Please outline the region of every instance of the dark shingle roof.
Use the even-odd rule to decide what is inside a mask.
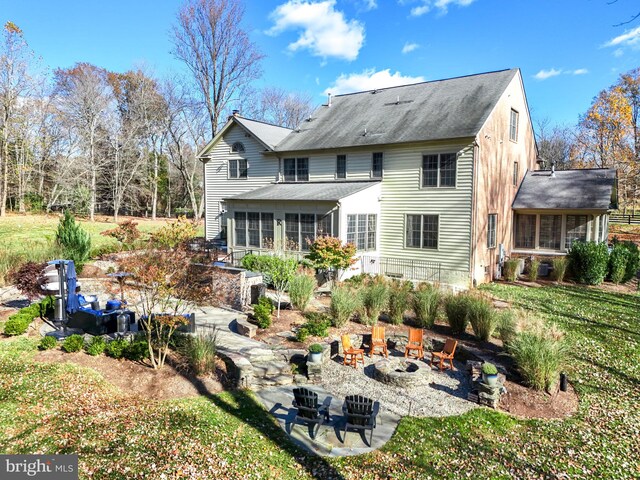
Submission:
[[[333,97],[331,106],[322,105],[311,115],[311,121],[303,121],[298,131],[294,131],[275,147],[275,151],[291,151],[336,148],[364,145],[376,145],[469,137],[475,136],[486,120],[509,83],[517,73],[519,69],[501,71],[343,95]]]
[[[238,116],[234,119],[252,133],[267,146],[272,149],[288,135],[293,130],[283,127],[274,125],[259,121],[249,119]]]
[[[616,169],[578,169],[576,170],[558,170],[553,177],[549,170],[528,172],[523,180],[512,206],[513,209],[583,209],[606,210],[613,208],[617,202],[616,183]]]
[[[299,183],[283,183],[273,184],[247,192],[226,198],[226,200],[262,200],[285,201],[337,201],[374,185],[380,181],[360,181],[358,182],[321,182]]]

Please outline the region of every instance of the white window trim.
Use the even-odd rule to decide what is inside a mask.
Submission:
[[[403,230],[403,248],[408,250],[427,251],[439,251],[441,245],[440,241],[441,225],[441,214],[425,213],[404,213]],[[408,215],[417,216],[436,216],[438,229],[436,243],[437,241],[437,247],[423,247],[423,238],[422,234],[423,230],[423,220],[421,217],[420,240],[420,247],[407,246],[407,226],[406,228]]]
[[[371,153],[370,174],[370,178],[373,179],[383,179],[384,177],[384,172],[385,156],[384,152],[378,151]],[[382,168],[380,177],[374,176],[373,171],[373,155],[377,153],[378,153],[382,155]]]
[[[509,140],[514,143],[518,143],[519,131],[519,111],[513,108],[511,108],[509,114],[509,133],[508,131]],[[515,138],[511,138],[512,122],[511,124],[512,118],[512,113],[514,113],[514,111],[516,115],[515,124]]]
[[[292,181],[286,179],[285,166],[285,161],[293,159],[295,168],[295,178],[292,182],[299,183],[297,182],[304,183],[311,181],[310,166],[310,161],[309,157],[288,157],[282,159],[282,177],[283,181],[288,182]],[[299,160],[307,160],[307,180],[299,180],[298,164]]]
[[[454,190],[458,189],[459,182],[458,181],[458,170],[460,155],[460,151],[456,152],[449,150],[441,150],[443,151],[429,152],[423,152],[420,157],[420,173],[419,177],[420,185],[420,189],[427,190]],[[440,186],[441,180],[440,156],[444,154],[455,154],[456,158],[455,167],[455,186]],[[437,182],[437,186],[425,186],[423,181],[424,179],[424,156],[429,155],[438,155]]]
[[[498,221],[498,214],[496,213],[489,213],[487,219],[487,248],[490,250],[497,248],[497,237],[498,227],[497,229]],[[490,244],[489,239],[490,239],[489,234],[490,230],[489,229],[489,218],[492,218],[490,217],[495,217],[494,228],[494,239],[493,245]]]
[[[247,159],[245,158],[240,157],[236,158],[229,158],[227,162],[227,176],[228,180],[247,180],[249,177],[248,173],[249,167],[249,163]],[[247,165],[247,175],[244,177],[239,176],[240,171],[239,164],[237,167],[238,176],[232,177],[230,174],[231,170],[230,166],[232,161],[237,162],[241,161],[242,160],[246,161]]]
[[[354,234],[356,239],[352,243],[356,246],[357,252],[374,252],[378,250],[378,245],[379,217],[378,213],[346,213],[345,235],[344,237],[346,242],[348,242],[348,224],[349,216],[354,215],[356,218],[355,230]],[[358,227],[358,216],[365,216],[365,245],[368,245],[363,249],[359,249],[357,246],[357,240],[359,232]],[[369,215],[373,215],[376,217],[375,244],[374,248],[368,248],[369,220]]]

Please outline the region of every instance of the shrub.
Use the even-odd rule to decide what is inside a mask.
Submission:
[[[5,324],[4,331],[5,335],[20,335],[25,333],[31,323],[36,317],[45,318],[53,306],[55,300],[54,297],[48,296],[41,301],[30,305],[22,309],[18,312],[10,316]]]
[[[125,350],[128,346],[129,342],[123,339],[116,339],[107,343],[105,350],[105,352],[108,356],[117,359],[123,358]]]
[[[389,285],[389,291],[388,310],[391,323],[398,325],[403,323],[404,317],[404,313],[410,306],[411,293],[413,289],[413,284],[409,281],[392,280]]]
[[[106,343],[103,337],[99,336],[94,336],[89,342],[86,347],[86,352],[90,355],[94,356],[98,356],[104,353],[107,344]]]
[[[352,265],[355,261],[356,247],[353,243],[347,243],[343,244],[339,238],[328,236],[320,236],[309,246],[309,254],[305,256],[312,264],[314,268],[325,271],[332,272],[346,269]]]
[[[453,334],[457,334],[464,333],[467,327],[468,321],[468,309],[469,303],[468,298],[468,294],[459,294],[457,295],[447,295],[444,299],[444,308],[448,324],[450,325]]]
[[[557,282],[562,283],[564,279],[566,272],[568,264],[568,259],[564,256],[560,256],[562,257],[557,257],[553,258],[552,262],[553,272],[553,277]]]
[[[440,292],[436,286],[426,283],[421,283],[413,293],[412,300],[413,309],[419,324],[423,327],[429,328],[433,326],[437,316],[438,308],[441,296]]]
[[[533,282],[537,281],[540,264],[540,260],[536,259],[537,258],[532,258],[529,265],[528,277],[529,281]]]
[[[288,293],[293,306],[303,312],[304,312],[313,295],[317,284],[315,279],[313,276],[305,274],[297,274],[290,280]]]
[[[496,319],[492,305],[487,299],[480,296],[469,295],[468,300],[468,318],[473,330],[475,336],[482,341],[487,341],[491,336],[496,326]]]
[[[84,346],[84,339],[82,335],[75,334],[68,337],[64,340],[62,344],[62,348],[65,352],[70,353],[78,352],[82,350]]]
[[[501,309],[494,312],[495,318],[496,330],[504,346],[508,349],[508,346],[515,337],[517,332],[517,326],[516,321],[517,315],[513,310],[507,309]]]
[[[101,235],[114,238],[125,248],[131,247],[141,234],[137,227],[138,224],[132,220],[126,220],[126,221],[119,223],[117,227],[113,229],[101,232]]]
[[[42,294],[43,274],[47,263],[38,263],[30,261],[23,264],[18,268],[9,274],[9,279],[19,291],[31,299],[38,298]]]
[[[308,350],[309,350],[310,353],[321,353],[323,352],[323,348],[321,344],[315,343],[311,345],[310,345]]]
[[[369,283],[373,279],[370,275],[365,273],[361,273],[350,277],[344,281],[344,283],[351,286],[355,288],[359,288],[364,286]]]
[[[303,327],[305,326],[300,326],[296,332],[296,340],[300,342],[304,342],[309,336],[309,332]]]
[[[630,252],[622,243],[615,243],[609,257],[609,278],[612,282],[617,284],[623,282],[625,275],[628,261],[630,260]]]
[[[517,274],[520,264],[520,260],[516,258],[512,259],[504,261],[503,274],[507,281],[512,282],[516,281],[518,274]]]
[[[493,364],[489,362],[484,362],[482,365],[482,373],[486,375],[496,375],[498,372],[497,367]]]
[[[577,282],[592,285],[597,285],[601,284],[607,274],[608,260],[608,249],[606,244],[593,242],[574,242],[568,254],[571,270]]]
[[[566,353],[566,346],[561,337],[539,330],[528,330],[518,334],[511,343],[509,350],[519,371],[528,385],[539,390],[545,389],[550,390],[557,379],[563,366]]]
[[[267,297],[260,297],[257,304],[254,307],[254,316],[256,320],[257,325],[262,329],[266,329],[271,325],[272,321],[272,315],[274,308],[272,301]]]
[[[360,308],[360,297],[357,292],[347,286],[335,286],[331,291],[331,296],[330,313],[333,325],[339,328],[345,325]]]
[[[324,314],[318,313],[307,314],[308,322],[298,328],[296,335],[296,339],[301,342],[305,341],[308,336],[314,336],[323,338],[328,336],[328,329],[331,324],[331,320]]]
[[[57,340],[55,337],[51,336],[44,336],[41,340],[38,346],[39,350],[48,350],[56,347],[57,345]]]
[[[360,290],[361,299],[360,318],[361,323],[368,325],[375,325],[377,322],[382,311],[386,308],[389,297],[389,291],[385,281],[374,280]]]
[[[175,221],[169,222],[155,233],[152,237],[153,240],[158,246],[168,248],[174,248],[192,238],[197,234],[197,226],[195,222],[190,220],[185,216],[179,216]]]
[[[627,282],[635,277],[640,269],[640,249],[634,242],[626,241],[621,244],[626,247],[629,252],[629,256],[626,267],[624,276],[622,281]]]
[[[274,264],[278,261],[278,257],[271,255],[263,255],[247,254],[241,260],[242,267],[250,271],[262,273],[265,284],[272,286],[272,281],[269,275],[270,270],[272,269]]]
[[[195,373],[199,375],[215,371],[215,362],[217,346],[217,336],[215,331],[211,332],[205,333],[200,332],[197,336],[192,336],[186,344],[183,352]]]
[[[82,229],[80,225],[76,223],[73,215],[67,210],[64,215],[60,220],[56,233],[56,242],[62,249],[64,257],[74,261],[77,270],[80,271],[83,265],[89,257],[91,246],[91,239],[88,233]]]

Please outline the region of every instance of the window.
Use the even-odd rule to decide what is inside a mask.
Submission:
[[[510,116],[509,139],[512,141],[517,142],[518,130],[519,113],[515,110],[511,108]]]
[[[513,167],[513,185],[516,186],[518,185],[519,179],[519,165],[517,161],[515,161]]]
[[[376,152],[372,154],[372,165],[371,178],[382,178],[383,174],[383,152]]]
[[[235,224],[235,245],[260,248],[273,248],[273,238],[274,234],[273,219],[273,213],[245,212],[234,212]]]
[[[246,179],[248,176],[248,164],[246,159],[231,159],[228,164],[229,168],[229,179]]]
[[[333,232],[332,225],[332,214],[330,213],[322,217],[319,217],[317,221],[316,234],[317,237],[324,236],[331,236]]]
[[[346,179],[346,173],[347,169],[346,160],[346,155],[337,155],[336,164],[336,178],[339,179]]]
[[[376,238],[377,218],[377,214],[349,214],[347,217],[347,242],[354,243],[358,251],[367,250],[376,250]]]
[[[586,241],[587,237],[587,231],[588,215],[566,215],[566,226],[565,249],[570,249],[573,242],[578,241]]]
[[[516,248],[535,248],[536,217],[536,215],[528,215],[516,214],[516,228],[515,237],[516,235],[515,244]]]
[[[405,222],[406,227],[405,236],[405,246],[409,248],[415,248],[438,249],[438,238],[439,222],[438,215],[407,215]]]
[[[309,250],[310,244],[314,242],[316,234],[315,214],[300,214],[300,226],[301,240],[300,242],[301,250]]]
[[[240,142],[234,142],[231,148],[231,152],[239,152],[237,153],[245,152],[245,150],[244,145]]]
[[[296,182],[309,181],[309,173],[308,158],[284,158],[284,180],[288,182]]]
[[[246,246],[246,212],[235,212],[234,216],[235,224],[235,245]]]
[[[422,187],[456,187],[456,175],[457,153],[444,153],[442,154],[437,154],[423,155],[422,176]]]
[[[562,215],[540,215],[540,225],[539,244],[539,248],[558,250],[560,249],[561,241]]]
[[[299,250],[300,246],[299,235],[299,214],[288,214],[288,212],[285,216],[285,250]]]
[[[488,214],[487,238],[487,246],[489,249],[497,247],[496,246],[497,221],[497,214]]]

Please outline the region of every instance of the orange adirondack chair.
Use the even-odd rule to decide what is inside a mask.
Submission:
[[[409,328],[409,337],[407,346],[405,348],[405,358],[410,357],[420,359],[424,359],[423,334],[423,329]],[[416,352],[418,353],[411,353]]]
[[[357,363],[361,362],[364,368],[364,349],[357,349],[353,347],[350,336],[345,334],[341,338],[343,349],[343,365],[350,365],[357,369]]]
[[[446,366],[445,360],[449,360],[449,367],[451,370],[455,369],[452,362],[457,345],[458,341],[451,339],[447,339],[444,346],[443,351],[439,352],[432,352],[431,357],[430,365],[433,365],[434,358],[437,358],[439,361],[439,368],[442,372]]]
[[[374,354],[376,349],[382,349],[382,354],[388,358],[388,352],[386,340],[385,335],[385,327],[379,326],[373,326],[372,329],[372,335],[370,349],[370,357]]]

